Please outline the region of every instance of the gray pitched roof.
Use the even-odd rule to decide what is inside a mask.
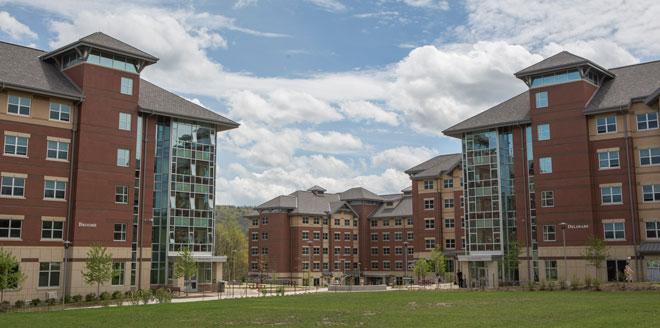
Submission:
[[[621,108],[627,109],[632,100],[644,101],[647,97],[651,96],[660,89],[660,61],[655,61],[610,69],[617,77],[605,81],[585,109],[585,113],[590,114]]]
[[[653,105],[653,104],[658,102],[658,100],[660,97],[660,88],[657,88],[655,92],[650,95],[645,99],[644,98],[644,103],[649,106]]]
[[[383,199],[382,197],[364,188],[360,187],[354,187],[343,192],[339,194],[341,200],[363,200],[382,201]]]
[[[439,155],[416,166],[405,171],[408,174],[413,178],[424,178],[437,177],[448,173],[459,165],[462,157],[462,153],[457,153],[455,154],[447,154]]]
[[[413,215],[412,202],[412,197],[408,195],[398,195],[397,204],[393,207],[388,207],[383,204],[369,217],[373,218],[377,218],[400,217],[409,217]]]
[[[292,209],[296,208],[297,204],[297,198],[291,195],[282,195],[274,198],[264,203],[257,206],[256,209],[262,210],[267,209]]]
[[[331,210],[330,203],[333,202],[339,201],[339,196],[336,194],[317,194],[307,191],[297,191],[290,195],[297,197],[297,207],[291,213],[321,215],[329,213]]]
[[[349,209],[351,211],[355,214],[357,215],[357,214],[349,204],[345,201],[332,201],[334,202],[330,202],[330,213],[332,214],[337,213],[340,209],[345,208]]]
[[[307,191],[316,192],[320,192],[322,193],[326,191],[326,189],[317,185],[314,185],[314,186],[308,189],[307,190]]]
[[[243,217],[248,218],[258,217],[259,216],[259,212],[253,209],[243,215]]]
[[[179,96],[153,84],[141,78],[140,87],[139,103],[140,111],[157,114],[213,123],[217,125],[220,131],[235,128],[239,126],[239,124],[229,119],[210,110],[189,101]]]
[[[400,191],[404,193],[408,193],[412,192],[412,186],[409,186],[405,188]]]
[[[2,86],[40,93],[49,94],[71,99],[81,99],[82,94],[75,84],[73,83],[54,66],[38,58],[46,52],[40,50],[3,42],[0,42],[0,80]]]
[[[451,127],[443,131],[445,135],[458,137],[464,132],[493,128],[512,125],[530,123],[530,118],[529,109],[530,111],[529,95],[528,90],[524,92],[490,108]]]
[[[119,40],[101,32],[96,32],[78,40],[45,54],[43,57],[48,58],[63,52],[81,45],[87,45],[102,50],[118,53],[152,62],[152,63],[158,61],[158,58]]]
[[[515,73],[515,77],[522,77],[561,69],[565,69],[588,65],[595,67],[610,75],[613,75],[605,69],[587,59],[573,54],[567,51],[563,51],[521,70]]]
[[[640,250],[639,248],[640,253],[645,254],[660,254],[660,242],[651,242],[645,241],[640,244]]]

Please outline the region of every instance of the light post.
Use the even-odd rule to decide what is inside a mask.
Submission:
[[[560,225],[562,232],[563,249],[564,265],[564,281],[568,281],[568,275],[567,277],[568,272],[567,267],[567,263],[566,244],[566,236],[565,234],[567,226],[567,223],[561,221]]]
[[[306,292],[308,288],[307,287],[311,287],[311,275],[312,263],[313,243],[312,241],[308,241],[308,271],[308,279],[306,287],[306,288]]]
[[[231,276],[230,278],[236,279],[235,274],[235,257],[236,251],[234,248],[231,253],[232,254],[232,258],[231,265],[232,263],[231,272]],[[232,297],[234,297],[234,283],[232,280]]]
[[[404,285],[407,285],[408,283],[408,241],[404,242]]]
[[[72,242],[68,240],[67,240],[63,242],[64,246],[64,267],[63,271],[64,275],[63,281],[62,304],[65,304],[65,300],[67,292],[66,291],[67,285],[66,287],[67,280],[68,250],[71,246]]]

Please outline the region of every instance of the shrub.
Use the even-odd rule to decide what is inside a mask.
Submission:
[[[585,287],[588,289],[590,289],[592,285],[593,280],[592,279],[590,276],[586,276],[585,279]]]
[[[548,284],[548,289],[549,291],[553,291],[555,287],[555,282],[553,281],[549,281]]]
[[[528,280],[527,286],[529,291],[534,291],[535,289],[535,285],[533,281],[531,279],[529,282]]]
[[[26,304],[24,300],[18,300],[14,303],[14,307],[20,309],[20,308],[24,308]]]
[[[35,298],[30,301],[30,305],[35,307],[40,305],[41,304],[41,300],[39,298]]]
[[[111,294],[108,292],[103,292],[99,295],[99,299],[102,301],[106,301],[111,299]]]
[[[126,298],[127,298],[129,302],[133,305],[139,305],[140,302],[139,291],[129,291],[131,292],[127,292]]]
[[[81,295],[77,294],[72,297],[73,302],[78,303],[80,303],[82,300],[83,299]]]
[[[172,299],[172,293],[168,290],[164,288],[160,288],[156,290],[155,289],[154,293],[154,297],[158,303],[162,304],[165,303],[170,303]]]
[[[571,284],[571,290],[575,290],[574,291],[578,290],[580,285],[580,281],[576,278],[574,278]]]
[[[285,290],[284,286],[278,286],[276,292],[277,295],[284,296],[285,294]]]
[[[116,291],[112,293],[111,298],[114,300],[119,299],[123,299],[123,293],[120,291]]]
[[[560,281],[559,282],[559,286],[561,290],[565,290],[567,288],[566,281],[562,280]]]
[[[65,295],[64,297],[64,301],[65,305],[67,303],[71,303],[72,301],[72,297],[69,295]]]
[[[545,281],[542,280],[540,284],[539,290],[543,291],[546,290],[546,286]]]
[[[263,297],[267,296],[268,292],[267,288],[262,288],[261,291],[262,296],[265,296]]]
[[[4,301],[0,303],[0,313],[7,312],[8,312],[11,307],[10,303],[8,301]]]
[[[138,291],[139,295],[139,299],[144,303],[142,304],[147,304],[152,300],[153,296],[153,295],[150,289],[146,289],[144,290],[140,290]]]
[[[601,290],[600,286],[601,286],[600,280],[596,278],[597,279],[594,279],[592,283],[594,288],[596,291],[600,291]]]
[[[57,299],[53,298],[50,298],[46,300],[45,303],[50,306],[55,305],[57,303]]]
[[[97,299],[95,294],[94,293],[90,293],[85,296],[85,302],[92,302],[96,300]]]

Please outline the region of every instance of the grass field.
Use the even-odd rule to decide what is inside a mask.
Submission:
[[[155,305],[45,312],[0,314],[0,327],[49,327],[174,327],[181,328],[204,327],[321,327],[328,326],[351,327],[586,327],[658,327],[660,320],[660,292],[577,292],[573,291],[535,292],[471,292],[401,291],[396,292],[348,293],[326,293],[292,296]]]

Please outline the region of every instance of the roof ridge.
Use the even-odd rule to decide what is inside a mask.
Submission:
[[[473,118],[486,114],[486,112],[502,104],[512,100],[517,97],[529,92],[529,89],[526,89],[526,90],[509,98],[494,105],[474,115],[460,121],[450,127],[446,128],[443,132],[443,133],[464,122]]]
[[[644,62],[640,62],[632,64],[614,67],[612,68],[608,68],[608,70],[610,70],[621,69],[630,67],[643,65],[656,63],[660,62],[660,59]]]
[[[32,50],[39,51],[43,53],[46,53],[47,51],[37,48],[19,44],[6,41],[0,40],[0,43],[3,43],[8,45],[15,46]]]

